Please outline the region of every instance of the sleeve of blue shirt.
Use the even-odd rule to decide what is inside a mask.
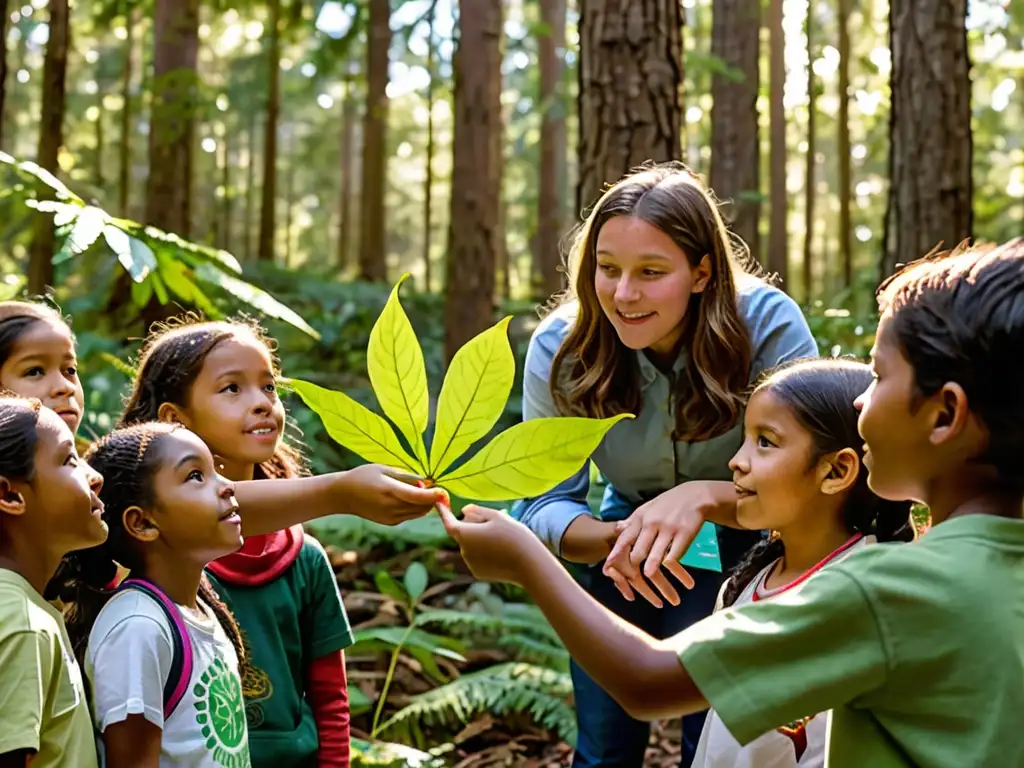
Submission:
[[[589,489],[589,460],[576,474],[541,496],[521,501],[512,509],[512,514],[527,526],[554,554],[559,555],[561,542],[566,529],[579,516],[591,513],[587,501]],[[524,371],[523,398],[523,419],[559,416],[549,388],[552,361],[564,337],[567,321],[560,317],[552,316],[545,319],[535,332],[529,344]]]
[[[782,291],[766,284],[760,284],[752,290],[741,292],[741,302],[745,303],[744,314],[747,319],[754,355],[751,372],[751,381],[756,381],[762,374],[782,363],[809,357],[818,357],[818,347],[804,315],[795,301]]]

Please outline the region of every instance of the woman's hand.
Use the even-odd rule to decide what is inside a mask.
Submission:
[[[463,558],[473,575],[480,580],[509,582],[522,585],[532,556],[548,556],[547,550],[528,528],[502,511],[471,505],[466,506],[463,511],[464,515],[461,521],[456,518],[447,502],[442,502],[437,505],[446,530],[459,546]]]
[[[679,595],[662,570],[672,573],[686,588],[693,588],[693,579],[679,561],[692,543],[705,521],[735,522],[735,491],[732,483],[721,481],[691,481],[669,490],[637,508],[629,518],[621,522],[619,536],[602,569],[628,601],[634,599],[634,592],[638,592],[658,608],[663,605],[644,580],[645,576],[672,605],[679,605]]]
[[[375,464],[360,466],[340,474],[339,481],[349,513],[380,524],[395,525],[424,516],[432,510],[434,505],[448,500],[448,494],[441,488],[427,488],[425,480]]]

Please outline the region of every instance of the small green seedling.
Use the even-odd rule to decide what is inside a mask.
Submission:
[[[611,427],[631,414],[623,414],[608,418],[559,417],[531,419],[505,430],[461,465],[450,469],[471,446],[490,432],[503,412],[514,381],[515,363],[507,332],[510,316],[475,337],[457,352],[448,369],[438,399],[434,435],[428,450],[424,438],[429,422],[429,397],[425,364],[421,346],[399,300],[399,290],[408,273],[395,286],[371,333],[368,350],[368,374],[382,411],[405,437],[408,451],[387,421],[346,395],[298,379],[290,383],[306,404],[319,415],[331,438],[368,461],[415,473],[461,497],[482,501],[506,501],[540,495],[579,471]]]

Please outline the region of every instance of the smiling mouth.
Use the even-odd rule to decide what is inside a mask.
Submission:
[[[258,437],[264,437],[278,434],[278,427],[274,426],[261,426],[256,428],[248,430],[246,433]]]
[[[619,318],[627,323],[640,323],[654,316],[657,313],[651,312],[632,312],[628,313],[620,310],[615,310]]]
[[[737,494],[737,497],[740,499],[752,497],[756,495],[756,493],[741,486],[734,484],[734,488]]]

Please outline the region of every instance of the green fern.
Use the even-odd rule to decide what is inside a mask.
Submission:
[[[537,607],[531,605],[515,603],[504,603],[500,614],[442,609],[431,609],[423,611],[416,616],[416,625],[439,624],[448,629],[464,624],[474,630],[487,630],[503,634],[515,629],[525,634],[534,635],[552,645],[561,646],[562,644],[557,634],[540,611],[523,610]]]
[[[485,712],[498,716],[513,714],[527,714],[542,726],[556,732],[560,738],[571,744],[576,742],[576,726],[574,710],[570,702],[572,683],[568,674],[539,666],[516,662],[509,662],[465,675],[445,685],[414,697],[412,702],[393,716],[381,726],[381,732],[389,732],[395,737],[417,743],[422,739],[424,726],[459,726],[469,723],[475,714]]]

